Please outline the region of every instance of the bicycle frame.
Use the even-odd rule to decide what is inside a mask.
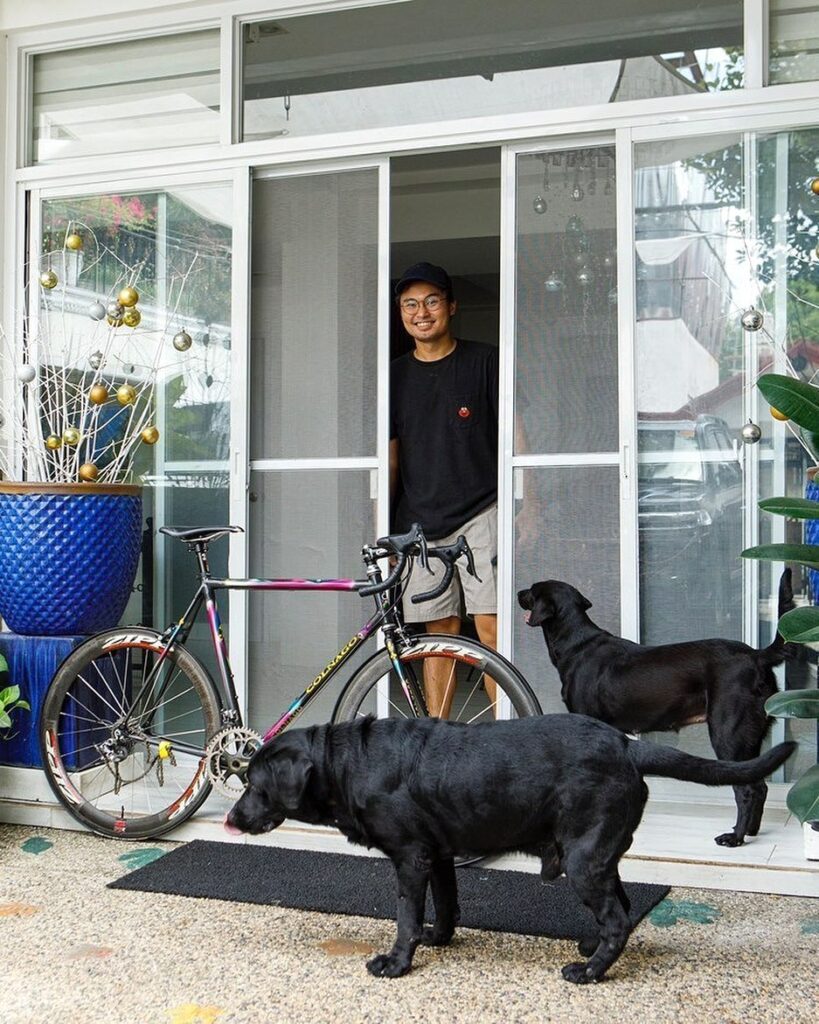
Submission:
[[[308,591],[357,593],[361,588],[381,581],[381,573],[374,561],[368,563],[368,579],[248,578],[214,577],[210,575],[206,544],[193,544],[199,565],[200,583],[194,596],[181,618],[162,634],[163,645],[156,664],[143,684],[141,693],[150,690],[167,654],[177,642],[184,645],[203,606],[210,636],[216,658],[223,705],[222,711],[223,725],[242,725],[242,717],[215,593],[219,590],[250,591]],[[399,648],[403,648],[405,635],[387,593],[375,595],[376,610],[363,626],[352,636],[292,703],[284,713],[263,735],[263,741],[267,742],[286,728],[337,673],[360,646],[382,628],[388,653],[413,713],[419,718],[427,713],[423,692],[413,675],[407,674],[400,659]],[[200,756],[202,750],[177,741],[174,746],[181,751]],[[159,703],[169,680],[160,688],[154,699]]]

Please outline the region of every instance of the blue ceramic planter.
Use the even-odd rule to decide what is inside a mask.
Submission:
[[[124,611],[133,586],[141,548],[142,507],[140,487],[127,485],[10,483],[0,482],[0,615],[15,634],[61,636],[89,634],[116,626]]]

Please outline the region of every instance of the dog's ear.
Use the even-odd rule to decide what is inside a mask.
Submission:
[[[579,606],[582,610],[586,611],[592,607],[592,602],[587,598],[583,595],[578,592],[579,600]]]
[[[313,762],[303,755],[299,755],[294,758],[289,756],[280,756],[269,759],[268,765],[277,799],[280,804],[285,810],[294,811],[298,810],[301,804],[308,781],[313,768]]]

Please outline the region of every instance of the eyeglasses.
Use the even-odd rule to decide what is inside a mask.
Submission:
[[[443,296],[435,294],[431,294],[420,300],[413,298],[402,299],[400,302],[401,311],[411,314],[417,313],[422,303],[427,310],[433,312],[440,308],[447,300]]]

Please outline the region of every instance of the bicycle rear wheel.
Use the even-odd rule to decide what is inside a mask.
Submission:
[[[445,664],[444,676],[452,704],[447,719],[473,724],[501,718],[525,717],[542,713],[537,699],[523,676],[501,655],[480,643],[460,636],[424,634],[400,658],[403,669],[423,693],[424,666],[430,663]],[[347,721],[369,713],[378,717],[416,717],[385,649],[375,655],[358,670],[341,695],[335,709],[333,721]]]
[[[40,723],[40,741],[46,775],[57,798],[80,823],[102,836],[141,841],[160,836],[193,815],[212,789],[205,767],[205,746],[220,728],[220,699],[211,679],[199,662],[182,647],[176,646],[160,658],[164,644],[156,632],[139,628],[115,630],[92,637],[69,655],[57,671],[45,696]]]

